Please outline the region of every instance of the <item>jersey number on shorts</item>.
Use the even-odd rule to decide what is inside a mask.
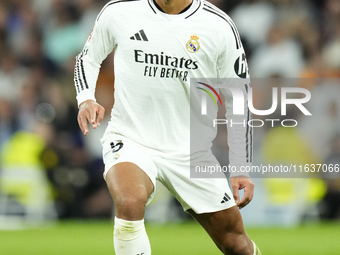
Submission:
[[[123,145],[122,141],[118,141],[116,144],[112,142],[110,143],[111,147],[113,153],[118,152],[123,146]]]

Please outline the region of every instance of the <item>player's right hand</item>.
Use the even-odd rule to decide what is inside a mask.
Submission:
[[[87,121],[91,124],[94,129],[95,129],[99,126],[102,121],[104,117],[105,109],[100,105],[94,101],[92,100],[86,100],[79,105],[78,119],[78,123],[81,130],[84,135],[86,136],[89,132]]]

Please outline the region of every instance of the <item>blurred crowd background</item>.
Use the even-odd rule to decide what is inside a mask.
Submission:
[[[102,176],[103,168],[100,139],[110,115],[110,110],[113,104],[113,59],[111,54],[103,64],[97,86],[97,101],[106,108],[106,118],[100,128],[92,132],[85,138],[79,130],[77,122],[77,106],[73,81],[75,57],[81,50],[92,29],[97,14],[108,0],[0,0],[0,225],[5,224],[11,216],[19,216],[31,222],[38,222],[45,219],[73,218],[77,217],[98,218],[112,217],[113,204]],[[313,114],[312,118],[303,117],[293,110],[289,114],[300,121],[297,128],[263,128],[255,130],[254,163],[327,163],[340,164],[340,86],[336,79],[340,77],[340,0],[210,0],[231,16],[239,30],[246,52],[252,78],[301,78],[297,86],[306,88],[311,91],[313,99],[307,105]],[[257,193],[253,203],[244,212],[245,222],[260,224],[281,222],[286,225],[295,224],[307,219],[340,219],[340,184],[336,174],[331,178],[320,175],[320,179],[256,179]],[[163,221],[181,219],[183,214],[177,204],[161,189],[160,195],[150,207],[149,220]],[[271,85],[263,85],[255,90],[254,101],[257,109],[269,109],[271,104]],[[220,131],[214,149],[225,146],[225,134]],[[226,155],[219,158],[227,164]]]

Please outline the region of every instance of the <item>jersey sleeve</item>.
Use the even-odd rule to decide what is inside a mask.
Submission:
[[[90,99],[95,101],[95,92],[96,84],[102,62],[113,49],[115,46],[115,39],[113,33],[109,28],[108,24],[112,16],[110,12],[110,8],[104,7],[100,14],[97,16],[96,22],[92,31],[82,51],[76,58],[76,63],[74,73],[74,83],[76,88],[77,96],[78,106],[83,102]]]
[[[252,165],[252,127],[248,126],[248,123],[251,118],[251,114],[248,108],[248,90],[250,83],[248,67],[244,50],[236,27],[231,19],[229,17],[223,38],[221,50],[218,60],[218,71],[219,77],[223,83],[236,87],[237,91],[241,91],[244,96],[243,114],[233,114],[234,107],[233,102],[233,95],[230,89],[222,88],[221,90],[225,98],[226,114],[228,134],[229,156],[230,166],[234,168],[230,175],[232,177],[242,175],[249,176],[245,171],[246,167]]]

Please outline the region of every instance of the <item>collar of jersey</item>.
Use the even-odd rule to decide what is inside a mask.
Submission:
[[[188,18],[194,14],[202,5],[201,0],[193,0],[193,2],[188,10],[182,13],[174,15],[165,13],[160,10],[155,6],[154,1],[155,0],[147,0],[149,3],[150,7],[154,13],[170,21],[175,20],[184,19]]]

